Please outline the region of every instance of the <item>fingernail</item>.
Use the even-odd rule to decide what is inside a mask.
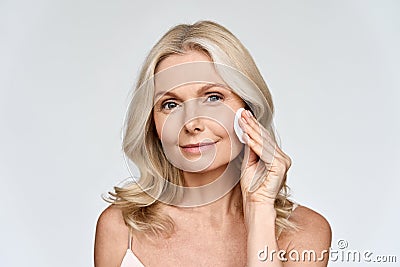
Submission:
[[[245,119],[241,117],[240,120],[242,123],[247,124],[247,121]]]
[[[249,118],[253,117],[252,113],[248,110],[246,110],[246,114]]]

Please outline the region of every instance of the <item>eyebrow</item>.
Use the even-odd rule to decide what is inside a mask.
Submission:
[[[208,84],[201,87],[201,88],[197,90],[197,94],[201,94],[208,89],[212,88],[213,87],[221,87],[226,90],[228,90],[227,86],[222,84],[212,83],[214,84]],[[169,96],[177,96],[176,94],[170,91],[160,91],[155,95],[155,99],[159,100],[158,99],[158,96],[162,95]]]

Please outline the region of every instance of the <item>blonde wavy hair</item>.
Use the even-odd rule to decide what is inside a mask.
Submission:
[[[251,55],[238,39],[228,30],[219,24],[211,21],[199,21],[193,24],[180,24],[170,29],[153,47],[146,58],[141,70],[132,96],[132,100],[126,115],[124,128],[123,143],[123,150],[125,154],[138,168],[140,172],[140,180],[125,186],[115,186],[113,191],[105,200],[121,208],[126,225],[145,234],[165,235],[170,236],[174,229],[174,223],[171,217],[160,212],[160,199],[168,201],[181,197],[181,192],[175,187],[169,187],[168,181],[173,184],[183,186],[183,178],[182,171],[173,166],[167,159],[163,151],[161,142],[158,137],[153,119],[154,93],[154,83],[150,82],[154,76],[158,65],[163,59],[171,55],[184,53],[191,50],[198,50],[206,53],[216,65],[216,70],[233,91],[245,101],[247,109],[251,109],[257,119],[270,133],[275,142],[277,142],[272,123],[274,108],[270,92]],[[296,225],[288,220],[294,203],[288,199],[289,191],[285,178],[275,202],[275,208],[277,213],[276,224],[277,237],[285,229],[297,229]],[[240,86],[249,82],[244,79],[232,79],[224,68],[219,68],[218,64],[237,70],[256,86]]]

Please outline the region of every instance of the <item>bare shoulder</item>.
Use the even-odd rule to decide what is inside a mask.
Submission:
[[[318,258],[321,254],[324,259],[318,263],[321,265],[311,265],[314,266],[327,266],[328,257],[327,252],[323,255],[320,253],[325,253],[324,250],[328,251],[331,244],[332,235],[332,231],[329,223],[325,217],[317,212],[307,207],[299,205],[292,213],[288,221],[294,222],[299,227],[299,231],[284,231],[281,236],[280,245],[288,252],[295,250],[301,253],[306,250],[314,250]],[[303,266],[307,266],[307,264],[303,262]]]
[[[110,204],[100,215],[97,222],[96,229],[94,253],[94,261],[96,267],[109,266],[119,266],[126,252],[128,245],[128,240],[129,228],[126,226],[120,209]]]
[[[292,213],[289,220],[298,224],[300,228],[304,231],[313,234],[326,234],[331,232],[331,229],[329,223],[325,217],[319,213],[305,206],[299,205]]]

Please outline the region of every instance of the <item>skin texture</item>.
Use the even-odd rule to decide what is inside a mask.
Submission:
[[[299,206],[288,219],[297,223],[302,230],[295,232],[283,231],[277,242],[275,234],[275,223],[276,213],[273,207],[273,203],[279,188],[291,164],[290,158],[270,139],[267,131],[252,117],[243,112],[240,124],[246,134],[245,157],[241,169],[243,176],[239,184],[217,201],[199,207],[185,208],[163,205],[161,210],[171,216],[176,224],[176,231],[172,238],[147,240],[141,233],[134,232],[132,250],[145,266],[299,266],[326,266],[328,259],[326,255],[323,261],[292,261],[282,262],[278,260],[261,262],[257,258],[257,253],[267,245],[269,250],[287,250],[296,249],[301,253],[303,249],[313,250],[319,255],[321,251],[328,250],[331,242],[331,230],[329,224],[323,216],[304,206]],[[232,159],[243,146],[232,138],[229,127],[225,128],[215,121],[202,118],[196,118],[184,121],[177,136],[168,137],[164,129],[171,111],[160,109],[161,104],[170,101],[168,107],[173,108],[184,102],[200,97],[206,97],[211,101],[221,101],[234,111],[244,106],[243,101],[231,91],[220,88],[212,88],[199,94],[198,90],[205,84],[189,84],[174,89],[175,98],[163,97],[155,104],[154,120],[159,138],[163,141],[177,142],[177,146],[170,148],[179,151],[179,144],[195,143],[205,138],[216,141],[216,156],[211,165],[199,172],[185,171],[184,178],[186,186],[197,186],[207,184],[218,178]],[[109,206],[100,216],[97,223],[94,257],[96,267],[109,266],[120,266],[128,244],[128,229],[123,220],[121,212],[117,207]],[[158,72],[175,65],[194,61],[210,61],[209,56],[197,51],[189,51],[183,55],[172,55],[163,60],[157,68]],[[253,179],[262,179],[260,186],[252,193],[247,192]],[[189,159],[195,159],[200,156],[182,152]],[[221,94],[221,98],[207,94],[216,90]],[[274,162],[265,162],[272,157],[267,154],[275,151]],[[262,175],[266,168],[271,168],[267,178]]]
[[[233,128],[233,124],[234,112],[245,105],[241,98],[227,88],[220,86],[203,83],[192,83],[170,90],[175,96],[164,95],[155,103],[153,120],[154,119],[158,136],[162,141],[164,147],[171,143],[175,146],[168,150],[175,150],[176,157],[190,160],[205,159],[209,164],[204,164],[200,162],[193,163],[189,162],[186,166],[209,165],[207,169],[192,171],[188,171],[184,172],[184,179],[187,186],[199,186],[207,184],[218,178],[226,168],[228,163],[239,154],[243,146],[236,137]],[[208,56],[200,52],[193,52],[183,56],[170,56],[163,60],[158,66],[156,72],[159,73],[164,70],[180,64],[196,61],[211,61]],[[216,155],[212,160],[207,156],[214,153],[205,153],[202,155],[187,153],[177,146],[196,143],[203,141],[216,141],[215,147]],[[215,109],[216,111],[208,117],[204,118],[199,115],[206,113],[199,111],[201,109]],[[195,99],[201,99],[203,105],[194,105]],[[161,85],[160,88],[156,87],[156,94],[162,89]],[[179,117],[174,122],[170,117]],[[181,107],[184,102],[186,104],[185,110]],[[217,117],[221,112],[225,115]],[[182,115],[174,115],[178,113]]]

